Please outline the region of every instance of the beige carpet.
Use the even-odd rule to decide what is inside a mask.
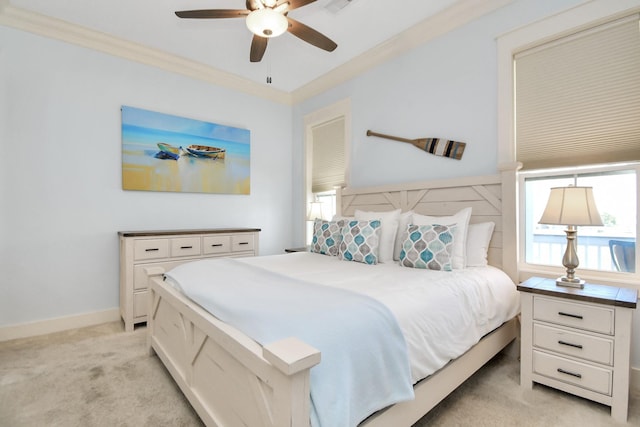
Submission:
[[[145,328],[138,328],[132,333],[124,333],[120,322],[43,336],[0,343],[0,427],[41,426],[202,426],[201,422],[157,358],[146,355]],[[519,387],[519,366],[515,355],[517,347],[512,345],[511,350],[496,357],[414,426],[537,426],[544,427],[567,426],[640,426],[640,392],[632,394],[628,424],[613,423],[607,407],[538,385],[531,392],[523,393]]]

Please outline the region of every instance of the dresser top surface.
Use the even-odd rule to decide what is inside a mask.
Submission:
[[[517,286],[518,291],[583,301],[629,308],[636,308],[638,295],[638,291],[634,289],[589,283],[585,283],[584,288],[577,288],[558,286],[555,279],[533,277]]]
[[[179,235],[206,234],[219,234],[236,233],[261,232],[261,228],[219,228],[215,229],[194,229],[172,230],[153,230],[131,231],[119,231],[118,235],[122,237],[145,237],[156,236]]]

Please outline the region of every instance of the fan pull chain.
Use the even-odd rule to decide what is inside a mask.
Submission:
[[[271,62],[270,55],[268,55],[267,58],[267,73],[266,82],[267,84],[271,84],[272,83],[271,70]]]

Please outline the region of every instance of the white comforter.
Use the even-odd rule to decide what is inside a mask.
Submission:
[[[342,288],[367,295],[385,304],[394,314],[405,337],[411,364],[412,379],[414,383],[437,371],[451,360],[460,356],[480,340],[480,338],[516,315],[519,311],[519,295],[515,285],[503,271],[493,267],[476,267],[446,272],[401,267],[397,264],[380,264],[372,266],[354,262],[341,261],[337,257],[333,257],[305,252],[248,258],[242,258],[243,262],[309,282]]]
[[[304,282],[334,287],[368,296],[386,306],[395,318],[406,343],[410,367],[410,382],[415,383],[433,373],[462,354],[479,341],[481,337],[517,314],[519,310],[519,297],[516,287],[505,273],[493,267],[479,267],[443,272],[402,267],[397,264],[380,264],[372,266],[354,262],[342,261],[335,257],[302,252],[288,254],[237,259],[235,261]],[[234,283],[233,275],[226,275],[222,269],[210,274],[220,282]],[[169,282],[180,289],[179,274],[172,274],[185,269],[181,266],[166,274]],[[206,290],[208,277],[203,279],[197,288]],[[325,425],[316,422],[312,413],[312,425]],[[354,425],[353,421],[338,425]]]

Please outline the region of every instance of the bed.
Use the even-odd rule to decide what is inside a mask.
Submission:
[[[287,427],[308,426],[316,404],[310,398],[313,381],[312,368],[322,366],[322,353],[299,336],[283,337],[272,342],[264,342],[244,333],[231,322],[222,321],[223,316],[216,317],[185,294],[179,283],[165,278],[161,270],[148,271],[150,283],[148,342],[150,352],[158,356],[201,418],[207,426],[262,426]],[[381,214],[399,209],[403,213],[444,217],[471,208],[470,224],[493,222],[495,226],[486,252],[489,266],[474,268],[510,281],[510,256],[503,250],[514,243],[505,241],[503,230],[512,226],[511,217],[503,214],[503,176],[509,176],[509,171],[499,175],[370,188],[346,188],[338,193],[338,211],[341,216],[351,218],[357,214],[377,212]],[[517,302],[512,302],[503,311],[503,318],[484,323],[484,330],[477,331],[479,340],[433,371],[417,369],[411,364],[412,399],[377,409],[359,424],[363,427],[388,426],[411,426],[515,338],[517,333]],[[249,264],[251,268],[263,268],[278,274],[289,274],[287,263],[302,266],[290,274],[294,279],[307,282],[332,281],[330,273],[323,277],[322,271],[333,271],[333,265],[342,265],[378,276],[396,277],[397,271],[414,274],[416,269],[401,268],[397,262],[383,262],[375,266],[348,262],[321,254],[300,253],[241,260],[231,265]],[[310,259],[321,260],[319,272],[313,271],[317,263]],[[229,277],[239,277],[240,273],[231,268]],[[380,299],[378,295],[367,295],[373,299]],[[454,268],[451,277],[459,272]],[[386,271],[383,275],[372,271]],[[512,294],[517,294],[513,285]]]

